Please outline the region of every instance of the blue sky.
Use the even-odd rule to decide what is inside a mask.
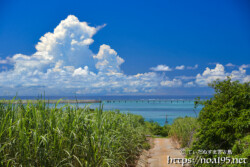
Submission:
[[[171,0],[163,1],[77,1],[73,0],[69,1],[42,1],[38,2],[29,0],[25,1],[3,0],[0,3],[0,95],[5,95],[18,93],[32,95],[45,90],[52,94],[113,94],[164,94],[168,95],[183,94],[209,94],[213,92],[205,85],[216,79],[224,79],[228,74],[235,80],[243,82],[249,81],[250,45],[250,4],[247,0],[195,1],[175,1]],[[68,36],[58,37],[54,30],[64,20],[69,26],[61,25],[62,29],[68,33],[76,33],[76,36]],[[75,23],[80,26],[82,22],[88,22],[87,28],[94,29],[78,34],[83,29],[75,27]],[[50,31],[53,35],[41,43],[40,38]],[[78,39],[77,35],[85,35],[89,38]],[[82,45],[80,40],[86,39],[90,42]],[[73,48],[72,40],[76,40],[77,48]],[[61,41],[64,47],[59,46],[57,39]],[[36,48],[40,40],[40,48]],[[51,43],[51,40],[58,44]],[[48,47],[53,47],[49,51]],[[67,50],[67,46],[72,48]]]

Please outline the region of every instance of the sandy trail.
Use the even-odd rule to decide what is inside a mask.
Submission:
[[[165,138],[155,138],[154,141],[154,147],[149,150],[149,154],[148,165],[146,166],[153,167],[180,167],[183,165],[179,164],[168,164],[168,160],[167,157],[169,156],[172,158],[184,158],[184,155],[181,154],[181,150],[179,149],[174,148],[173,143],[172,145],[171,139]]]

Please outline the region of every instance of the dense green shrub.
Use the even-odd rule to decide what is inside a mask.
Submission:
[[[153,135],[164,137],[167,137],[169,132],[169,125],[165,124],[164,126],[159,126],[161,125],[157,122],[149,121],[150,122],[145,122],[145,124],[150,133]]]
[[[193,135],[195,131],[198,127],[197,119],[192,117],[186,117],[182,118],[180,117],[176,119],[175,119],[173,123],[170,127],[169,136],[174,140],[178,142],[181,146],[182,147],[186,147],[190,145],[191,144]]]
[[[250,135],[247,135],[247,136],[241,139],[236,141],[232,148],[233,155],[230,157],[237,158],[248,158],[248,162],[249,162],[250,154],[250,146],[249,148],[250,142]],[[237,165],[236,163],[235,167]]]
[[[191,149],[195,151],[200,150],[228,150],[233,149],[233,156],[249,156],[249,149],[250,119],[250,83],[240,83],[237,81],[232,82],[229,77],[226,81],[216,81],[209,85],[215,90],[214,97],[208,100],[201,102],[204,106],[200,112],[198,120],[200,127],[197,131],[195,140],[193,145]],[[209,155],[198,155],[204,157],[215,157],[219,155],[207,154]],[[244,147],[240,144],[240,140],[245,142]],[[204,164],[200,164],[200,166],[205,166]],[[207,165],[212,167],[212,164]]]
[[[65,166],[91,166],[95,167],[104,166],[128,166],[134,163],[146,140],[144,127],[142,117],[130,114],[122,114],[118,112],[107,111],[103,112],[101,108],[99,109],[91,110],[87,107],[83,108],[78,108],[67,105],[60,108],[56,107],[50,107],[42,102],[24,105],[20,102],[19,104],[0,104],[0,166],[44,166],[48,167]]]

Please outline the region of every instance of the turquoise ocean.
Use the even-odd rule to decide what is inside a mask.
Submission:
[[[117,100],[113,101],[103,101],[103,106],[104,110],[115,110],[117,109],[124,113],[131,113],[143,116],[145,120],[149,121],[152,120],[159,123],[160,125],[164,125],[167,118],[168,124],[172,124],[174,119],[178,117],[183,117],[187,116],[192,117],[196,117],[199,113],[201,106],[199,107],[194,111],[194,101],[192,100],[132,100],[128,101],[122,100]],[[90,107],[98,107],[98,104],[90,104]],[[79,106],[84,106],[84,104],[79,104]]]
[[[59,98],[75,100],[76,99],[87,99],[102,100],[103,110],[118,110],[123,113],[130,113],[139,115],[143,116],[146,121],[150,121],[151,120],[157,122],[161,125],[164,125],[167,118],[168,124],[172,124],[174,119],[187,116],[192,117],[196,117],[203,106],[199,106],[195,111],[194,108],[194,101],[196,97],[201,97],[201,99],[206,99],[212,96],[76,96],[78,97],[72,96],[63,97],[55,96],[49,96],[45,99],[61,99]],[[100,106],[100,103],[86,104],[82,103],[77,105],[80,107],[85,107],[87,104],[91,108],[95,108]],[[21,96],[20,99],[35,99],[38,97],[28,96]],[[10,99],[14,97],[1,97],[1,99],[5,98],[6,99]],[[71,105],[76,105],[75,103]]]

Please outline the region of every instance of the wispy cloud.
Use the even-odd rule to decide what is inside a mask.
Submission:
[[[196,66],[188,66],[187,69],[192,70],[193,70],[198,68],[198,64],[194,65]]]
[[[231,63],[229,63],[224,66],[231,67],[235,67],[235,65]]]
[[[7,64],[7,61],[5,60],[0,60],[0,64]]]
[[[197,78],[194,76],[176,76],[175,78],[183,80],[191,80]]]
[[[170,80],[162,81],[161,84],[162,86],[169,87],[180,87],[182,85],[182,81],[179,79],[172,79],[174,80]]]
[[[183,86],[186,87],[195,87],[196,86],[194,82],[192,81],[188,82]]]
[[[250,68],[250,64],[244,64],[240,66],[239,69],[241,69]]]
[[[10,64],[11,63],[11,59],[12,58],[8,57],[5,59],[1,59],[0,57],[0,64]]]

